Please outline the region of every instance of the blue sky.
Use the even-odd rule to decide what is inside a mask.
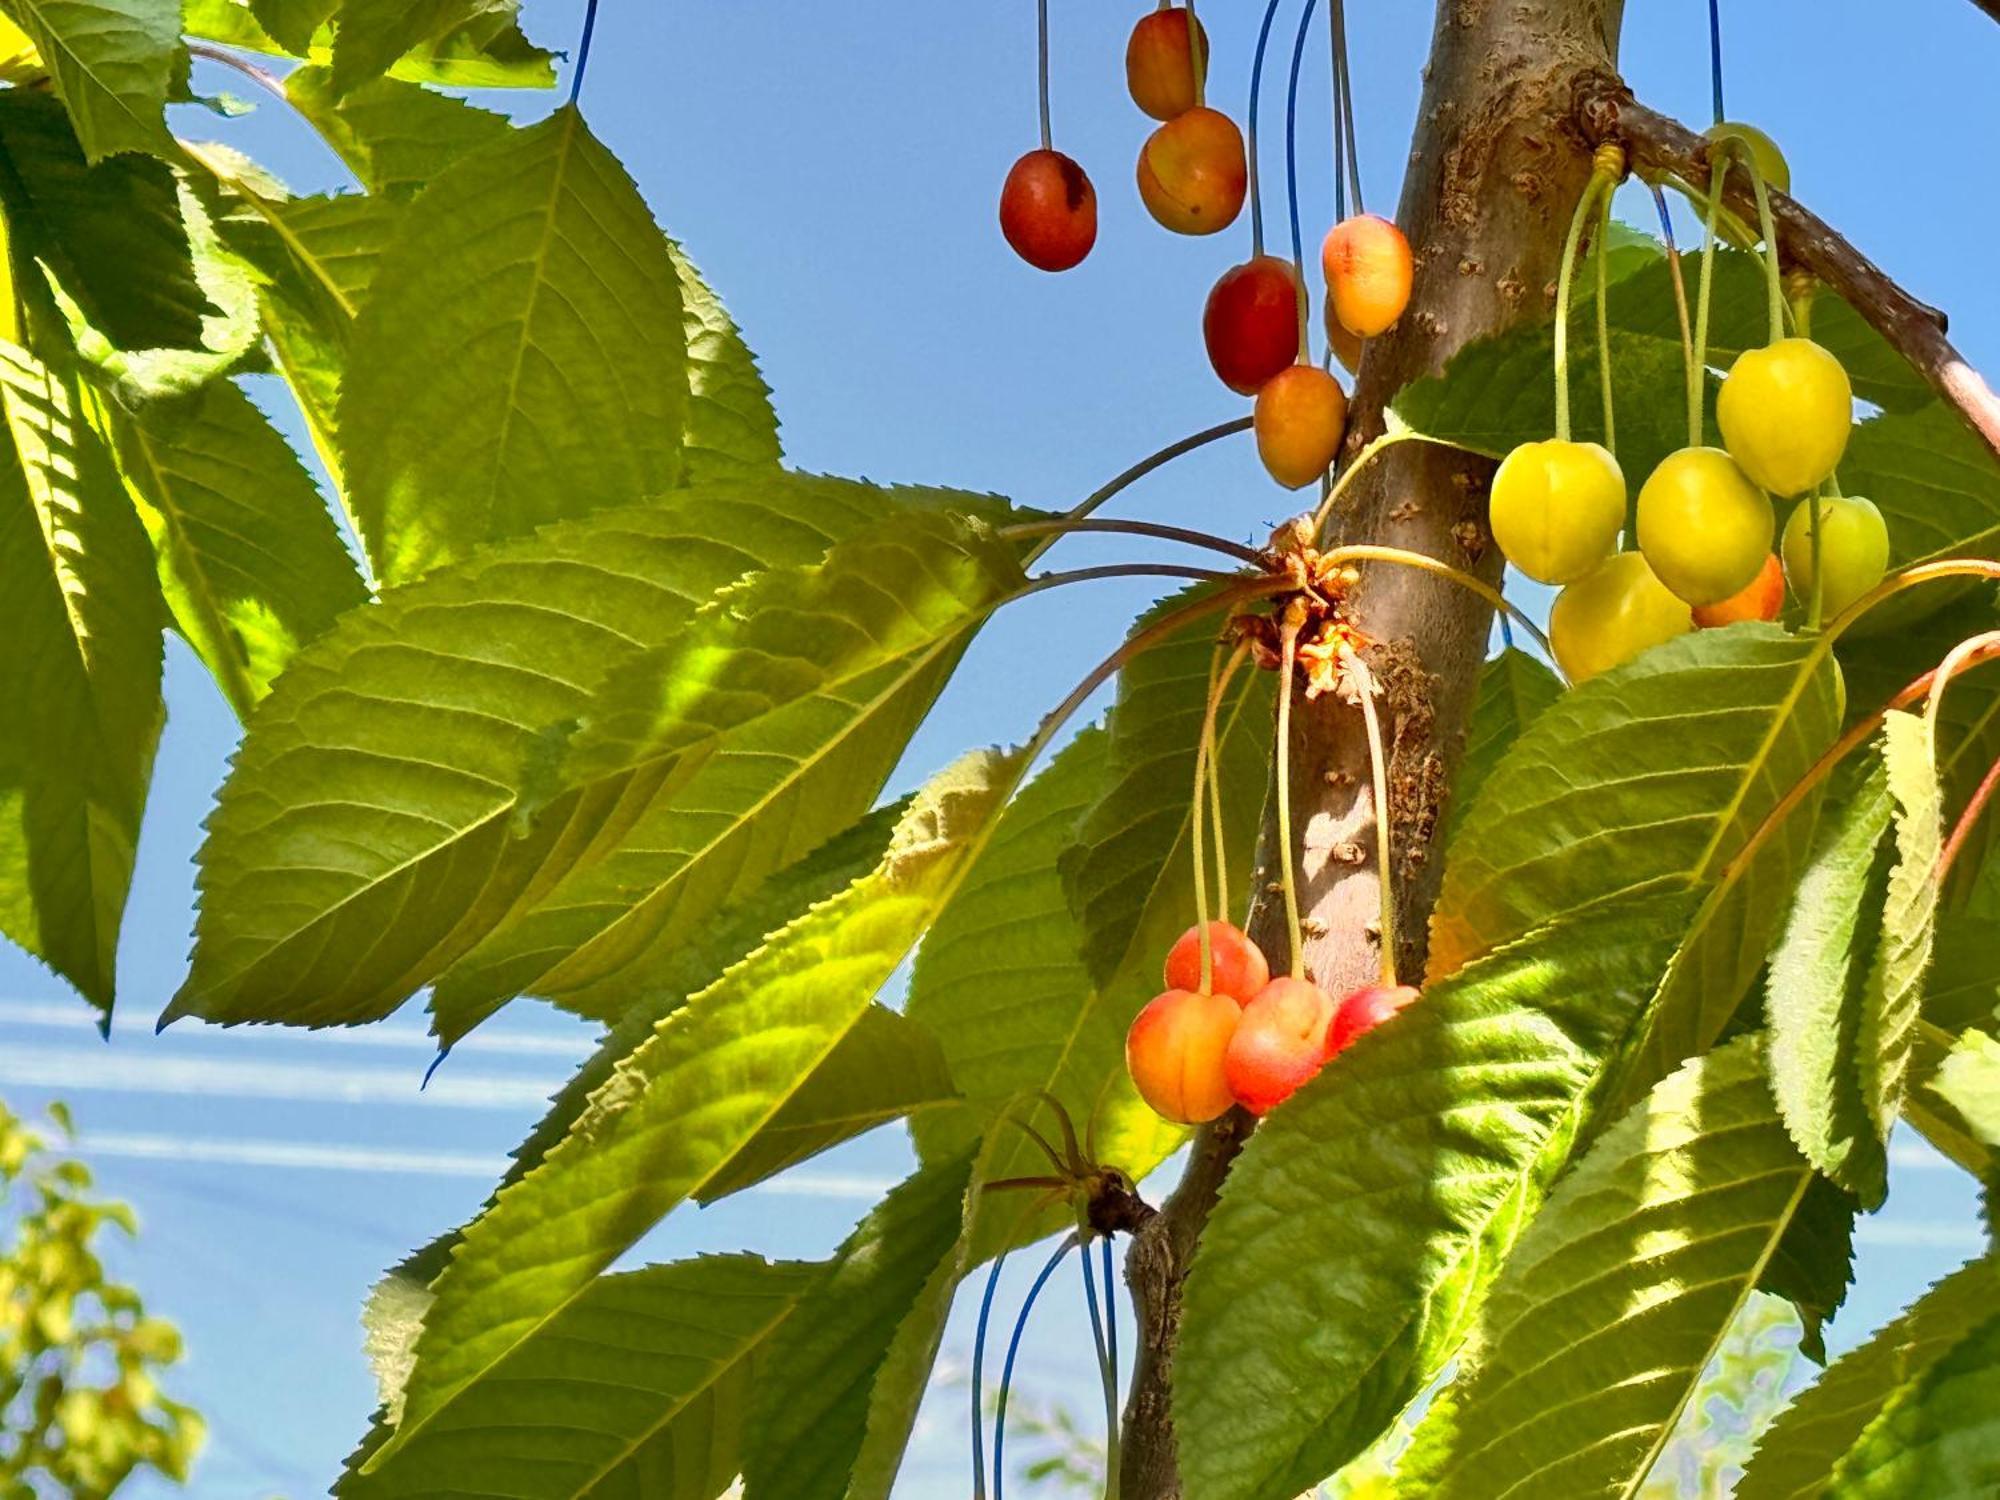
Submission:
[[[811,470],[995,490],[1035,505],[1064,505],[1161,443],[1245,410],[1207,371],[1198,335],[1200,304],[1216,274],[1248,252],[1246,224],[1211,240],[1176,239],[1154,228],[1137,203],[1130,167],[1147,125],[1122,91],[1122,39],[1143,6],[1053,0],[1055,139],[1089,169],[1100,191],[1101,241],[1079,271],[1048,278],[1013,259],[993,221],[999,184],[1013,157],[1035,144],[1034,5],[622,3],[607,0],[585,95],[586,113],[738,317],[774,388],[790,461]],[[583,1027],[525,1005],[459,1049],[427,1094],[416,1089],[430,1056],[419,1011],[353,1035],[149,1028],[184,969],[198,832],[236,736],[227,711],[185,651],[169,643],[170,714],[123,942],[121,1020],[108,1047],[96,1041],[84,1006],[26,957],[0,951],[0,1094],[19,1110],[69,1098],[106,1189],[139,1205],[145,1238],[116,1265],[188,1333],[190,1356],[173,1389],[208,1413],[215,1434],[192,1493],[221,1500],[321,1493],[373,1406],[355,1315],[379,1270],[477,1207],[505,1153],[589,1042]],[[1725,7],[1730,112],[1771,129],[1791,158],[1795,189],[1921,297],[1951,310],[1959,347],[1988,370],[2000,365],[2000,322],[1986,249],[2000,233],[1988,156],[1999,122],[2000,29],[1964,0],[1921,0],[1889,18],[1861,0],[1741,0]],[[911,784],[968,745],[1015,740],[1119,635],[1147,592],[1117,583],[1016,605],[983,637],[898,777]],[[656,1258],[708,1248],[823,1255],[908,1159],[899,1133],[887,1130],[810,1165],[787,1183],[669,1223],[645,1248]],[[1890,1211],[1867,1228],[1858,1289],[1832,1340],[1847,1346],[1979,1244],[1964,1181],[1916,1147],[1900,1152]],[[1372,208],[1394,205],[1432,9],[1411,0],[1350,5],[1364,178]],[[1127,511],[1253,539],[1294,509],[1239,438],[1182,461],[1126,498]],[[1625,69],[1642,98],[1698,124],[1708,116],[1705,7],[1695,0],[1630,0]],[[243,146],[304,192],[345,185],[344,173],[297,123],[269,105],[238,122],[190,117],[182,130]],[[1027,1378],[1094,1411],[1084,1392],[1088,1339],[1067,1277],[1037,1321]],[[959,1395],[928,1407],[902,1493],[925,1500],[961,1495]],[[1203,8],[1214,50],[1212,98],[1240,117],[1259,6],[1215,2]],[[1314,122],[1300,145],[1310,244],[1330,215],[1327,131]],[[582,5],[528,0],[527,28],[544,45],[568,47]],[[1326,120],[1322,49],[1309,58],[1302,119]],[[535,119],[554,97],[485,100]],[[1062,555],[1085,562],[1110,552],[1079,540]],[[946,1361],[962,1361],[967,1330],[954,1328]],[[1278,131],[1267,125],[1267,157],[1282,171]]]

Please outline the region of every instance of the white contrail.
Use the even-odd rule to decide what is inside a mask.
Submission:
[[[561,1085],[561,1079],[441,1073],[420,1090],[421,1071],[411,1068],[339,1068],[291,1063],[277,1064],[235,1059],[189,1059],[99,1048],[34,1047],[9,1044],[0,1050],[0,1085],[49,1089],[64,1092],[103,1092],[271,1099],[325,1103],[388,1103],[439,1108],[488,1109],[539,1109]]]
[[[280,1035],[291,1041],[310,1036],[330,1044],[435,1052],[436,1039],[415,1026],[385,1022],[356,1027],[329,1027],[308,1032],[299,1030],[277,1033],[266,1027],[261,1036]],[[578,1058],[592,1045],[590,1036],[580,1030],[575,1037],[475,1033],[454,1044],[453,1051]],[[22,1000],[0,1000],[0,1024],[65,1030],[73,1033],[96,1032],[97,1013],[84,1004]],[[151,1024],[143,1021],[129,1025],[114,1023],[114,1035],[140,1037],[152,1032]]]
[[[187,1163],[381,1174],[471,1178],[494,1182],[506,1169],[509,1162],[501,1156],[268,1140],[225,1140],[158,1135],[91,1132],[80,1139],[77,1148],[83,1155]],[[893,1185],[892,1180],[859,1176],[794,1172],[747,1190],[761,1194],[872,1201]]]

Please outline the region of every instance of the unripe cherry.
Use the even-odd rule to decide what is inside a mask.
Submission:
[[[1637,500],[1636,527],[1640,548],[1657,579],[1691,606],[1717,603],[1741,591],[1756,577],[1772,548],[1776,521],[1770,502],[1725,451],[1709,447],[1687,447],[1666,456],[1645,482]]]
[[[1793,337],[1740,354],[1723,382],[1717,400],[1717,419],[1727,451],[1752,481],[1779,497],[1802,494],[1818,486],[1833,472],[1845,450],[1853,422],[1853,400],[1850,380],[1837,357],[1809,339]]]
[[[1520,444],[1505,457],[1494,477],[1489,498],[1489,522],[1494,537],[1509,562],[1532,579],[1549,584],[1567,584],[1587,574],[1614,551],[1626,517],[1627,495],[1624,477],[1615,457],[1599,443],[1550,440]]]
[[[1879,584],[1886,575],[1891,555],[1886,523],[1874,503],[1860,496],[1820,498],[1821,560],[1824,577],[1821,602],[1823,616],[1834,616]],[[1786,522],[1781,545],[1785,568],[1795,592],[1801,600],[1811,600],[1814,579],[1810,500],[1800,502]]]
[[[1203,336],[1212,367],[1226,385],[1247,396],[1296,361],[1299,352],[1298,285],[1290,261],[1263,254],[1227,270],[1210,291],[1203,311]]]
[[[1697,627],[1707,629],[1748,621],[1773,621],[1782,610],[1785,594],[1785,577],[1777,555],[1768,555],[1757,577],[1739,593],[1717,603],[1694,608],[1691,615]]]
[[[1247,1004],[1224,1057],[1227,1083],[1236,1101],[1260,1116],[1281,1102],[1317,1072],[1327,1059],[1328,1030],[1334,1015],[1333,1003],[1319,987],[1301,979],[1285,977],[1275,979]]]
[[[1406,307],[1412,290],[1413,262],[1410,245],[1398,226],[1375,214],[1359,214],[1342,221],[1329,231],[1322,249],[1323,270],[1335,318],[1350,332],[1364,338],[1377,336],[1395,323]]]
[[[1141,1098],[1160,1116],[1176,1123],[1196,1124],[1217,1118],[1229,1108],[1233,1099],[1225,1073],[1225,1056],[1242,1014],[1237,1002],[1226,996],[1171,988],[1149,1002],[1132,1022],[1124,1047],[1128,1071]]]
[[[1554,653],[1566,676],[1574,683],[1630,661],[1649,648],[1693,629],[1689,606],[1660,583],[1640,552],[1619,552],[1559,594],[1551,609],[1549,634]]]
[[[1094,189],[1083,169],[1066,154],[1046,148],[1028,152],[1016,161],[1005,180],[999,210],[1000,226],[1010,246],[1029,264],[1048,273],[1066,270],[1081,262],[1093,246],[1097,231],[1097,207]]]
[[[1259,456],[1272,477],[1286,488],[1297,489],[1317,481],[1329,471],[1346,433],[1347,396],[1333,376],[1314,366],[1295,363],[1280,371],[1259,389],[1254,407],[1253,424]]]
[[[1128,41],[1125,63],[1129,94],[1141,110],[1154,118],[1165,122],[1195,107],[1207,70],[1208,46],[1205,30],[1188,9],[1162,9],[1147,12],[1136,24]]]
[[[1240,1005],[1249,1002],[1270,980],[1267,958],[1243,930],[1228,921],[1215,920],[1208,924],[1211,959],[1209,992],[1230,998]],[[1164,966],[1164,982],[1170,990],[1201,991],[1201,957],[1200,930],[1198,926],[1189,928],[1172,946]]]
[[[1233,121],[1219,111],[1203,106],[1187,110],[1156,129],[1141,148],[1136,175],[1142,201],[1158,223],[1172,231],[1190,235],[1208,235],[1226,228],[1240,213],[1247,189],[1248,175],[1242,135]]]
[[[1703,131],[1704,138],[1712,142],[1734,138],[1742,141],[1750,147],[1760,173],[1766,184],[1788,194],[1791,183],[1788,162],[1774,140],[1765,131],[1740,121],[1720,121]]]
[[[1420,992],[1414,987],[1404,985],[1392,986],[1378,984],[1355,989],[1337,1004],[1328,1035],[1328,1055],[1336,1055],[1361,1036],[1420,998]]]

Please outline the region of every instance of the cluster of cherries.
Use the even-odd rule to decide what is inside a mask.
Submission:
[[[1259,254],[1225,272],[1209,294],[1203,314],[1204,341],[1213,370],[1232,391],[1255,397],[1254,428],[1259,455],[1274,479],[1287,488],[1302,488],[1326,476],[1346,435],[1347,395],[1333,375],[1308,360],[1305,335],[1306,293],[1298,268],[1282,257]],[[1153,219],[1172,232],[1208,236],[1228,228],[1241,214],[1251,177],[1243,138],[1233,119],[1206,104],[1207,35],[1190,7],[1161,6],[1139,19],[1127,44],[1126,73],[1131,98],[1159,124],[1140,149],[1136,172],[1139,195]],[[1325,323],[1329,346],[1350,373],[1358,367],[1361,341],[1386,331],[1403,312],[1412,290],[1413,262],[1409,243],[1395,223],[1363,212],[1334,225],[1321,248],[1327,291]],[[1005,239],[1025,261],[1044,271],[1064,271],[1082,262],[1096,241],[1098,205],[1089,177],[1073,159],[1045,145],[1016,161],[1003,186],[999,217]]]
[[[1853,420],[1851,381],[1837,357],[1806,336],[1789,336],[1740,354],[1723,380],[1715,411],[1724,446],[1689,445],[1664,457],[1640,488],[1636,509],[1636,551],[1618,549],[1627,514],[1627,484],[1615,456],[1601,444],[1557,439],[1522,444],[1505,457],[1492,484],[1489,510],[1492,535],[1511,564],[1536,581],[1563,587],[1552,608],[1549,633],[1557,659],[1573,682],[1626,662],[1648,648],[1691,630],[1779,617],[1790,590],[1822,615],[1835,615],[1883,581],[1890,560],[1889,536],[1879,509],[1866,498],[1823,492],[1845,450]],[[1755,151],[1765,180],[1789,187],[1789,169],[1763,133],[1733,122],[1711,128],[1710,139],[1738,138]],[[1798,497],[1778,539],[1773,500]]]
[[[1158,1114],[1174,1123],[1195,1124],[1215,1119],[1237,1104],[1259,1117],[1291,1095],[1353,1041],[1419,997],[1410,986],[1371,985],[1358,988],[1337,1002],[1310,981],[1296,976],[1271,977],[1265,954],[1239,927],[1219,919],[1208,924],[1209,960],[1205,984],[1200,928],[1190,928],[1176,943],[1165,960],[1165,990],[1142,1009],[1127,1032],[1127,1069],[1142,1099]]]

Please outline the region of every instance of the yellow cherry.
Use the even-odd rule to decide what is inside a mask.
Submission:
[[[1725,379],[1717,401],[1717,418],[1728,452],[1752,480],[1777,496],[1792,496],[1814,489],[1832,473],[1845,450],[1853,420],[1853,400],[1850,380],[1837,358],[1810,339],[1792,337],[1740,354]]]
[[[1532,579],[1549,584],[1567,584],[1585,575],[1614,551],[1628,510],[1625,479],[1615,457],[1599,443],[1552,440],[1522,443],[1507,455],[1494,477],[1489,504],[1489,521],[1495,539],[1509,562]]]
[[[1583,578],[1565,588],[1552,606],[1549,634],[1559,664],[1571,682],[1578,682],[1632,660],[1643,651],[1694,629],[1690,608],[1657,579],[1641,553],[1617,552]]]
[[[1640,490],[1635,514],[1639,547],[1659,581],[1689,605],[1713,605],[1738,593],[1756,577],[1772,547],[1776,523],[1771,504],[1725,451],[1707,446],[1678,449],[1660,462]]]
[[[1880,583],[1889,570],[1890,546],[1886,525],[1878,507],[1861,496],[1820,498],[1820,554],[1824,579],[1821,603],[1823,616],[1831,618]],[[1811,600],[1814,576],[1811,527],[1811,499],[1795,507],[1784,528],[1781,553],[1794,593],[1802,600]]]

